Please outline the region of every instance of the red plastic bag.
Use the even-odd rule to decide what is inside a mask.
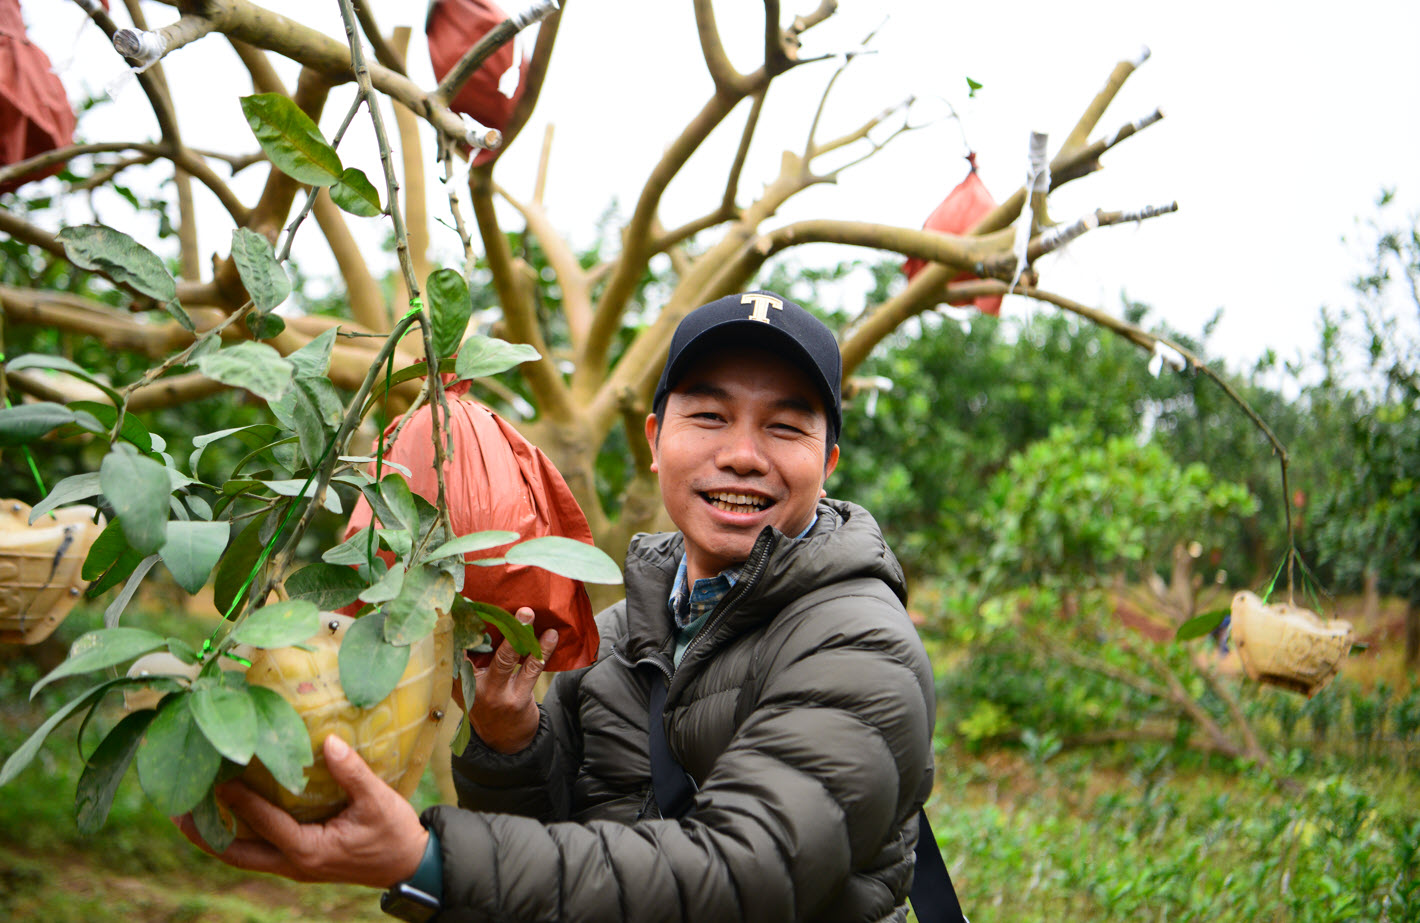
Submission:
[[[557,535],[592,544],[591,530],[584,515],[563,478],[549,459],[496,413],[471,399],[458,399],[450,392],[448,430],[454,452],[445,462],[444,475],[452,524],[458,535],[496,529],[515,531],[524,539]],[[534,628],[539,635],[548,628],[558,629],[558,643],[545,668],[550,671],[576,669],[594,662],[599,640],[590,601],[582,583],[535,567],[521,565],[483,566],[468,564],[462,594],[471,600],[493,603],[511,612],[525,606],[535,611]],[[410,469],[410,490],[434,504],[437,495],[430,407],[422,406],[405,426],[396,442],[386,444],[384,458]],[[352,513],[345,535],[346,539],[371,523],[371,507],[362,497]],[[474,558],[499,556],[505,546],[474,553]],[[495,649],[502,636],[489,628]],[[388,440],[398,420],[385,431]],[[394,560],[388,552],[380,552],[387,562]]]
[[[967,158],[971,165],[969,173],[947,196],[930,215],[924,225],[924,229],[942,233],[959,235],[968,232],[986,215],[996,207],[996,203],[977,174],[974,153]],[[984,313],[998,317],[1002,301],[1002,296],[982,296],[974,299],[974,306]],[[913,258],[904,262],[903,271],[910,281],[928,262]],[[952,277],[952,282],[977,278],[967,271]]]
[[[61,82],[53,72],[48,56],[27,38],[18,0],[0,0],[0,166],[13,164],[72,143],[76,120]],[[12,192],[24,184],[59,172],[65,164],[59,163],[0,185],[0,193]]]
[[[431,62],[437,80],[442,80],[464,54],[486,34],[509,17],[495,4],[486,0],[434,0],[426,20],[426,34]],[[526,59],[519,62],[520,72],[518,86],[510,99],[499,90],[499,82],[514,63],[514,42],[508,42],[495,51],[469,79],[450,103],[450,110],[469,115],[484,125],[501,131],[505,128],[525,86],[528,63]],[[474,161],[475,166],[497,157],[497,151],[480,151]]]

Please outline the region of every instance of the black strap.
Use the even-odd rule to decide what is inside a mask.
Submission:
[[[664,729],[664,708],[667,695],[665,676],[659,669],[651,669],[648,728],[653,790],[663,818],[677,819],[685,815],[698,788],[693,778],[679,765],[670,752]],[[915,856],[915,873],[909,897],[919,923],[967,923],[924,809],[918,811],[919,832]]]
[[[919,923],[965,923],[966,919],[962,911],[947,869],[924,809],[918,811],[919,833],[916,849],[915,872],[909,897]]]
[[[650,691],[649,714],[649,736],[652,782],[656,800],[663,818],[680,818],[686,813],[698,788],[695,782],[673,757],[669,749],[664,727],[664,707],[667,695],[667,689],[664,673],[653,667]]]

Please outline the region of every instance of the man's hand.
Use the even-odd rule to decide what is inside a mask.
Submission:
[[[511,754],[526,748],[535,737],[539,721],[539,711],[533,695],[534,686],[557,642],[557,631],[549,628],[539,639],[541,657],[520,657],[506,638],[496,651],[487,667],[474,669],[476,684],[475,700],[469,710],[470,728],[490,748],[500,753]],[[516,611],[516,617],[526,625],[533,621],[534,611],[525,607]]]
[[[221,855],[214,852],[199,836],[191,815],[173,819],[186,837],[205,851],[238,868],[275,874],[299,881],[353,883],[385,889],[410,877],[417,870],[429,836],[409,802],[373,773],[357,753],[342,739],[332,734],[324,740],[324,754],[330,773],[352,799],[341,813],[324,823],[302,824],[240,782],[227,782],[217,788],[218,797],[262,839],[237,839]]]

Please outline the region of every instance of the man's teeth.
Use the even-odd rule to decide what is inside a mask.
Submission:
[[[708,500],[718,509],[723,511],[741,513],[757,511],[767,506],[767,501],[763,498],[755,496],[735,493],[719,492],[713,492],[706,495]]]

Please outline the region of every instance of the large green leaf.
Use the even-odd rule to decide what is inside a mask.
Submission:
[[[330,442],[338,430],[343,418],[343,409],[335,385],[324,377],[297,377],[283,401],[290,401],[291,421],[297,433],[302,454],[306,461],[313,469],[324,456]]]
[[[226,616],[240,612],[250,590],[242,591],[243,585],[251,574],[261,554],[264,545],[260,536],[260,527],[265,517],[258,517],[242,530],[230,544],[218,565],[214,579],[214,602],[219,612]]]
[[[128,441],[145,454],[151,454],[163,448],[165,444],[161,437],[154,437],[140,419],[134,413],[125,413],[119,436]],[[117,419],[117,410],[112,406],[90,401],[72,401],[67,406],[72,410],[91,413],[106,430],[111,430]]]
[[[97,832],[105,823],[115,793],[135,755],[143,734],[157,713],[149,708],[126,715],[108,734],[89,757],[76,788],[75,805],[78,830],[86,835]]]
[[[325,551],[322,555],[322,561],[334,565],[359,565],[368,563],[369,533],[371,528],[367,526],[359,531],[344,542]]]
[[[297,350],[286,356],[295,367],[296,378],[318,378],[325,379],[337,334],[335,327],[328,329]]]
[[[88,582],[98,578],[126,552],[131,552],[119,522],[113,521],[107,524],[97,539],[92,543],[81,569],[81,577]]]
[[[241,107],[247,121],[263,150],[276,167],[300,183],[316,186],[332,186],[341,179],[342,168],[338,154],[326,141],[315,122],[299,108],[293,100],[283,94],[267,93],[240,98]]]
[[[330,189],[331,200],[342,210],[361,217],[373,217],[383,213],[378,192],[362,171],[356,168],[346,168],[341,173],[338,181]]]
[[[495,338],[475,334],[468,337],[463,343],[456,360],[455,370],[459,380],[490,376],[508,370],[522,363],[540,358],[540,354],[534,347],[524,344],[514,344]]]
[[[223,758],[208,740],[194,718],[190,705],[193,695],[171,695],[164,699],[139,748],[137,755],[138,776],[144,792],[162,814],[173,816],[185,814],[194,808],[214,783]]]
[[[80,365],[62,356],[32,353],[19,356],[9,361],[6,368],[10,371],[20,371],[30,369],[41,369],[64,372],[80,379],[100,389],[116,405],[122,404],[122,398],[108,381]]]
[[[202,374],[224,384],[245,389],[262,398],[273,402],[278,399],[289,389],[294,373],[294,365],[268,344],[244,341],[197,360],[197,365]]]
[[[506,545],[518,539],[518,533],[505,530],[488,530],[458,537],[442,544],[428,554],[425,560],[434,560],[453,555],[462,556],[469,553],[486,550]]]
[[[540,647],[533,627],[520,621],[511,613],[494,604],[477,601],[465,601],[472,614],[498,630],[520,656],[524,656],[540,652]]]
[[[200,680],[194,685],[190,706],[193,718],[215,750],[224,757],[240,765],[247,765],[255,751],[257,732],[257,718],[252,701],[245,688],[234,688],[214,678]]]
[[[196,593],[206,584],[227,545],[230,535],[230,523],[225,521],[213,522],[191,521],[169,521],[167,525],[167,539],[160,552],[161,558],[179,585],[189,593]]]
[[[99,701],[107,691],[121,684],[130,684],[134,681],[126,679],[112,679],[92,687],[62,706],[35,730],[18,749],[11,754],[0,768],[0,788],[9,783],[34,759],[50,733],[80,709]]]
[[[306,780],[303,770],[314,762],[310,738],[306,725],[294,707],[276,691],[260,686],[251,686],[248,691],[257,717],[257,731],[255,755],[270,772],[277,782],[293,793],[299,793],[305,788]]]
[[[507,563],[536,566],[572,579],[601,584],[621,584],[622,578],[621,571],[614,560],[595,546],[561,536],[547,536],[528,540],[514,546],[504,554]]]
[[[0,409],[0,447],[21,446],[29,444],[64,425],[78,422],[81,418],[79,413],[63,405],[47,402],[41,402]],[[87,415],[94,427],[94,431],[102,431],[102,424],[91,415]]]
[[[31,699],[44,687],[60,679],[117,665],[167,645],[163,636],[138,628],[116,628],[91,631],[78,638],[71,647],[69,657],[36,683],[31,691]]]
[[[396,598],[402,590],[406,573],[403,561],[396,560],[390,567],[388,571],[369,587],[359,594],[359,599],[363,602],[377,604],[387,602]]]
[[[434,629],[439,612],[449,612],[455,593],[454,580],[448,573],[428,565],[421,565],[406,574],[398,596],[380,608],[386,619],[383,631],[385,640],[395,645],[408,645],[426,636]]]
[[[340,646],[338,658],[340,679],[348,701],[357,707],[368,708],[380,702],[394,690],[403,674],[411,654],[410,647],[391,644],[383,638],[384,615],[376,613],[359,618],[348,628]]]
[[[157,552],[166,539],[166,528],[172,483],[164,466],[139,454],[130,446],[120,443],[103,460],[100,467],[100,481],[105,496],[120,519],[124,533],[132,549],[142,554]]]
[[[309,600],[322,610],[336,610],[355,602],[366,585],[355,570],[348,566],[342,566],[321,562],[305,566],[285,579],[286,592],[292,600]]]
[[[217,802],[215,790],[209,788],[192,811],[192,819],[199,835],[206,844],[219,854],[225,851],[235,839],[235,821],[229,816],[224,816]]]
[[[245,228],[237,228],[233,230],[231,254],[241,280],[257,310],[264,314],[278,306],[289,296],[291,289],[290,281],[281,265],[276,259],[271,243],[263,235]]]
[[[49,511],[63,505],[87,499],[102,493],[101,477],[96,471],[68,476],[57,483],[43,500],[32,508],[28,521],[31,525]]]
[[[63,244],[68,260],[82,268],[102,273],[117,283],[124,284],[160,302],[174,301],[177,295],[176,284],[161,258],[124,233],[103,225],[83,225],[63,228],[55,237]],[[187,329],[192,330],[189,322]]]
[[[233,640],[259,648],[277,648],[299,644],[306,641],[320,629],[320,611],[315,603],[305,600],[288,599],[265,606],[248,614],[232,633]]]
[[[467,284],[462,274],[452,269],[442,268],[430,273],[426,283],[426,289],[429,301],[432,324],[432,339],[435,350],[441,358],[451,356],[457,351],[464,336],[472,310],[472,302]]]
[[[417,535],[420,522],[413,494],[404,478],[398,474],[393,474],[384,478],[380,483],[380,493],[398,521],[384,523],[388,528],[395,529],[402,527]]]

